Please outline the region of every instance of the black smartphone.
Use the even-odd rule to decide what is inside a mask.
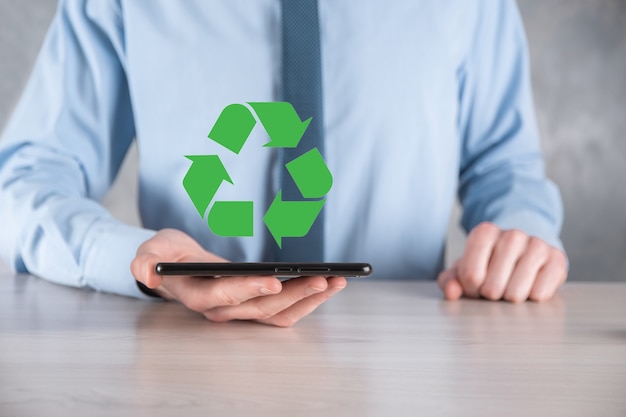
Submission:
[[[364,263],[323,263],[271,262],[249,263],[228,263],[156,263],[155,272],[160,275],[187,275],[213,277],[236,276],[275,276],[288,277],[311,276],[335,276],[364,277],[370,275],[372,271],[371,265]]]

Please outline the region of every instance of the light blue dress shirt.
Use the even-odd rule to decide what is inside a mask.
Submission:
[[[222,108],[232,103],[281,100],[280,4],[278,0],[148,1],[62,0],[29,82],[0,142],[0,254],[17,271],[27,271],[58,283],[141,297],[128,268],[138,246],[160,228],[171,227],[186,231],[208,250],[234,261],[270,260],[275,244],[261,218],[277,192],[277,151],[261,147],[268,139],[259,123],[238,157],[206,138]],[[467,231],[482,221],[492,221],[504,228],[517,228],[559,247],[562,207],[557,189],[545,176],[529,82],[527,47],[518,11],[513,1],[383,1],[319,0],[320,15],[326,159],[335,181],[325,207],[326,261],[371,261],[378,277],[433,279],[442,268],[447,225],[457,194],[464,209],[462,223]],[[190,162],[184,155],[219,154],[236,185],[223,184],[215,200],[251,200],[255,202],[255,237],[216,237],[199,216],[181,184]],[[128,226],[113,218],[99,202],[109,188],[134,137],[139,147],[140,212],[144,228]]]

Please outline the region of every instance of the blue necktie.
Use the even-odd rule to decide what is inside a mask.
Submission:
[[[313,117],[297,148],[281,148],[279,160],[281,168],[280,183],[283,200],[296,201],[304,199],[285,167],[285,164],[311,149],[317,147],[324,156],[321,59],[317,0],[281,0],[282,14],[282,79],[283,101],[290,102],[303,120]],[[283,238],[282,249],[277,249],[277,261],[297,261],[320,262],[324,260],[324,211],[322,210],[307,235],[299,238]]]

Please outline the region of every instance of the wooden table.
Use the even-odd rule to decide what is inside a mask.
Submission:
[[[148,302],[57,286],[30,276],[0,275],[0,416],[290,416],[626,416],[626,284],[568,283],[556,298],[545,304],[527,303],[518,305],[469,300],[443,302],[435,283],[352,281],[347,289],[293,328],[283,329],[243,322],[214,324],[174,303]]]

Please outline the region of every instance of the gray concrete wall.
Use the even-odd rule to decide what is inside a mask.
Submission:
[[[530,44],[536,104],[549,175],[559,184],[564,198],[566,213],[563,238],[571,260],[570,280],[626,280],[626,113],[626,0],[519,0]],[[0,0],[0,126],[5,123],[27,78],[57,2],[49,0]],[[133,149],[114,189],[104,201],[119,218],[132,223],[138,222],[136,207],[127,196],[136,194],[136,155]],[[454,217],[450,231],[449,260],[461,253],[464,240]]]
[[[531,49],[533,80],[538,116],[547,160],[548,173],[561,187],[566,211],[563,238],[571,260],[571,277],[575,279],[600,280],[626,280],[626,0],[525,0],[520,2]]]

